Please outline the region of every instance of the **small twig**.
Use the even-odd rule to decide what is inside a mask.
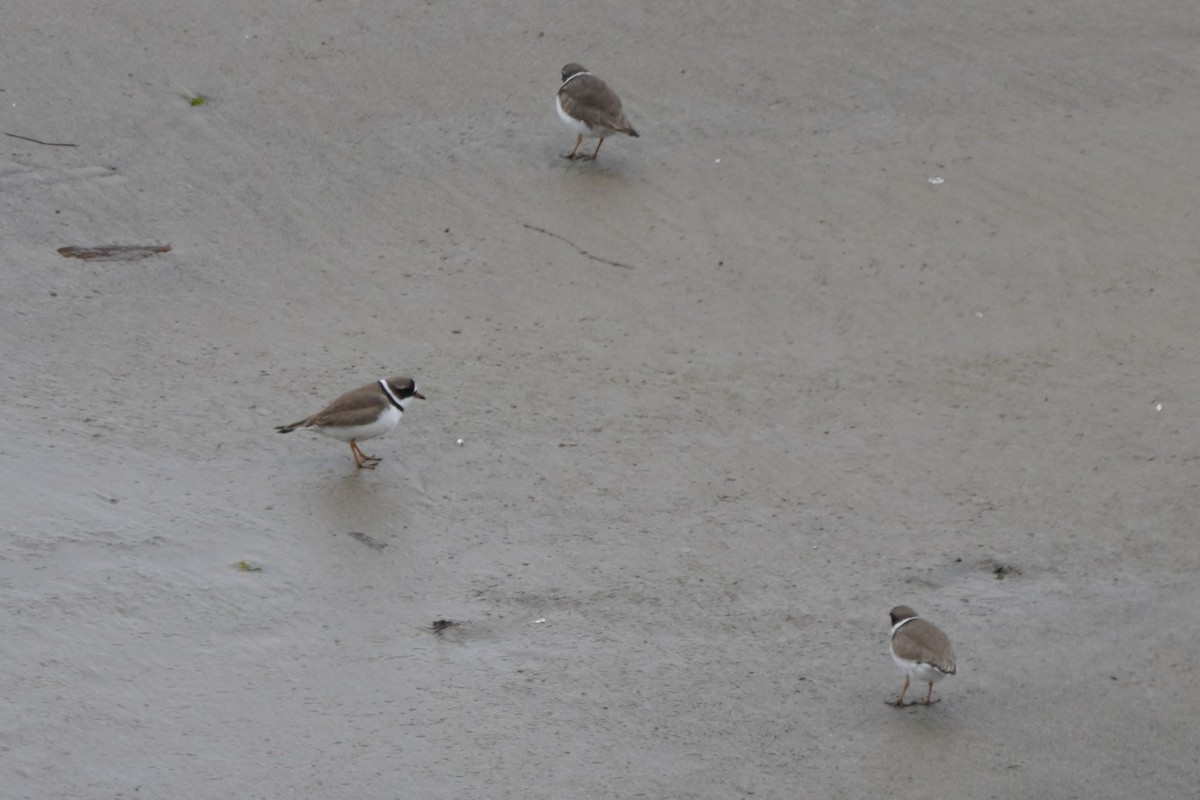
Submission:
[[[613,266],[628,269],[635,269],[632,265],[606,259],[592,254],[580,247],[570,240],[558,234],[542,228],[525,223],[522,223],[525,228],[547,235],[560,240],[575,248],[579,253],[593,260]]]
[[[360,542],[378,551],[383,550],[388,544],[377,540],[364,533],[356,531],[352,531],[347,534]]]
[[[77,147],[78,145],[74,143],[45,142],[37,139],[12,133],[4,132],[5,135],[11,137],[35,143],[46,146]]]
[[[68,246],[61,247],[56,250],[64,257],[78,258],[83,260],[116,261],[120,260],[129,261],[139,260],[158,253],[170,252],[172,248],[170,244],[165,245],[103,245],[92,247]]]

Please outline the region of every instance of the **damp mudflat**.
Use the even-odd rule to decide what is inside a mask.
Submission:
[[[306,4],[266,17],[256,3],[69,6],[19,0],[7,8],[0,147],[0,455],[1,785],[10,798],[116,798],[1081,797],[1182,796],[1194,790],[1198,616],[1195,449],[1200,175],[1193,139],[1200,120],[1189,2],[1013,10],[979,0],[908,7],[809,4],[605,6]],[[355,386],[403,371],[428,398],[367,448],[381,464],[358,471],[340,441],[272,431]],[[553,112],[560,68],[579,60],[614,87],[641,136],[608,141],[594,164],[561,160],[575,139]],[[889,608],[907,603],[950,635],[959,673],[937,685],[933,707],[891,708],[903,681],[888,652]],[[63,258],[59,247],[171,246],[137,260]]]

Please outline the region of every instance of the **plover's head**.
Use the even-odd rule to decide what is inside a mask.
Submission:
[[[395,376],[385,380],[387,385],[402,407],[412,399],[426,399],[420,392],[416,390],[415,383],[412,378],[405,376]]]
[[[565,81],[577,74],[588,71],[581,64],[573,62],[564,66],[562,70],[562,80]]]
[[[893,626],[905,620],[917,617],[919,615],[911,607],[904,605],[900,605],[893,608],[890,613],[891,622]]]

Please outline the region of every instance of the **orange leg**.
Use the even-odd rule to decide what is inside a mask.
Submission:
[[[931,704],[931,698],[934,684],[930,681],[928,692],[923,704],[927,706]]]
[[[577,140],[573,149],[569,154],[565,154],[562,158],[571,159],[576,158],[576,153],[582,141],[583,137],[581,134],[577,136]]]
[[[360,449],[355,441],[351,440],[349,444],[352,451],[352,455],[358,468],[365,468],[374,469],[377,464],[381,459],[377,457],[367,455]]]
[[[598,154],[604,140],[603,136],[599,141],[595,150],[591,155],[583,155],[577,156],[578,160],[595,160]]]
[[[904,706],[903,700],[906,692],[909,687],[910,683],[910,677],[906,674],[904,683],[901,694],[894,704],[898,707]]]

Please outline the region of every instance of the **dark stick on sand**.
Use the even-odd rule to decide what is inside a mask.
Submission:
[[[536,226],[531,225],[526,223],[522,223],[525,228],[550,236],[566,243],[573,247],[581,254],[593,260],[613,266],[628,269],[634,269],[632,265],[606,259],[592,254],[580,247],[570,240],[558,234]]]
[[[79,145],[72,143],[46,142],[33,138],[12,133],[4,132],[5,135],[10,137],[27,141],[46,146],[72,147],[76,147]]]

